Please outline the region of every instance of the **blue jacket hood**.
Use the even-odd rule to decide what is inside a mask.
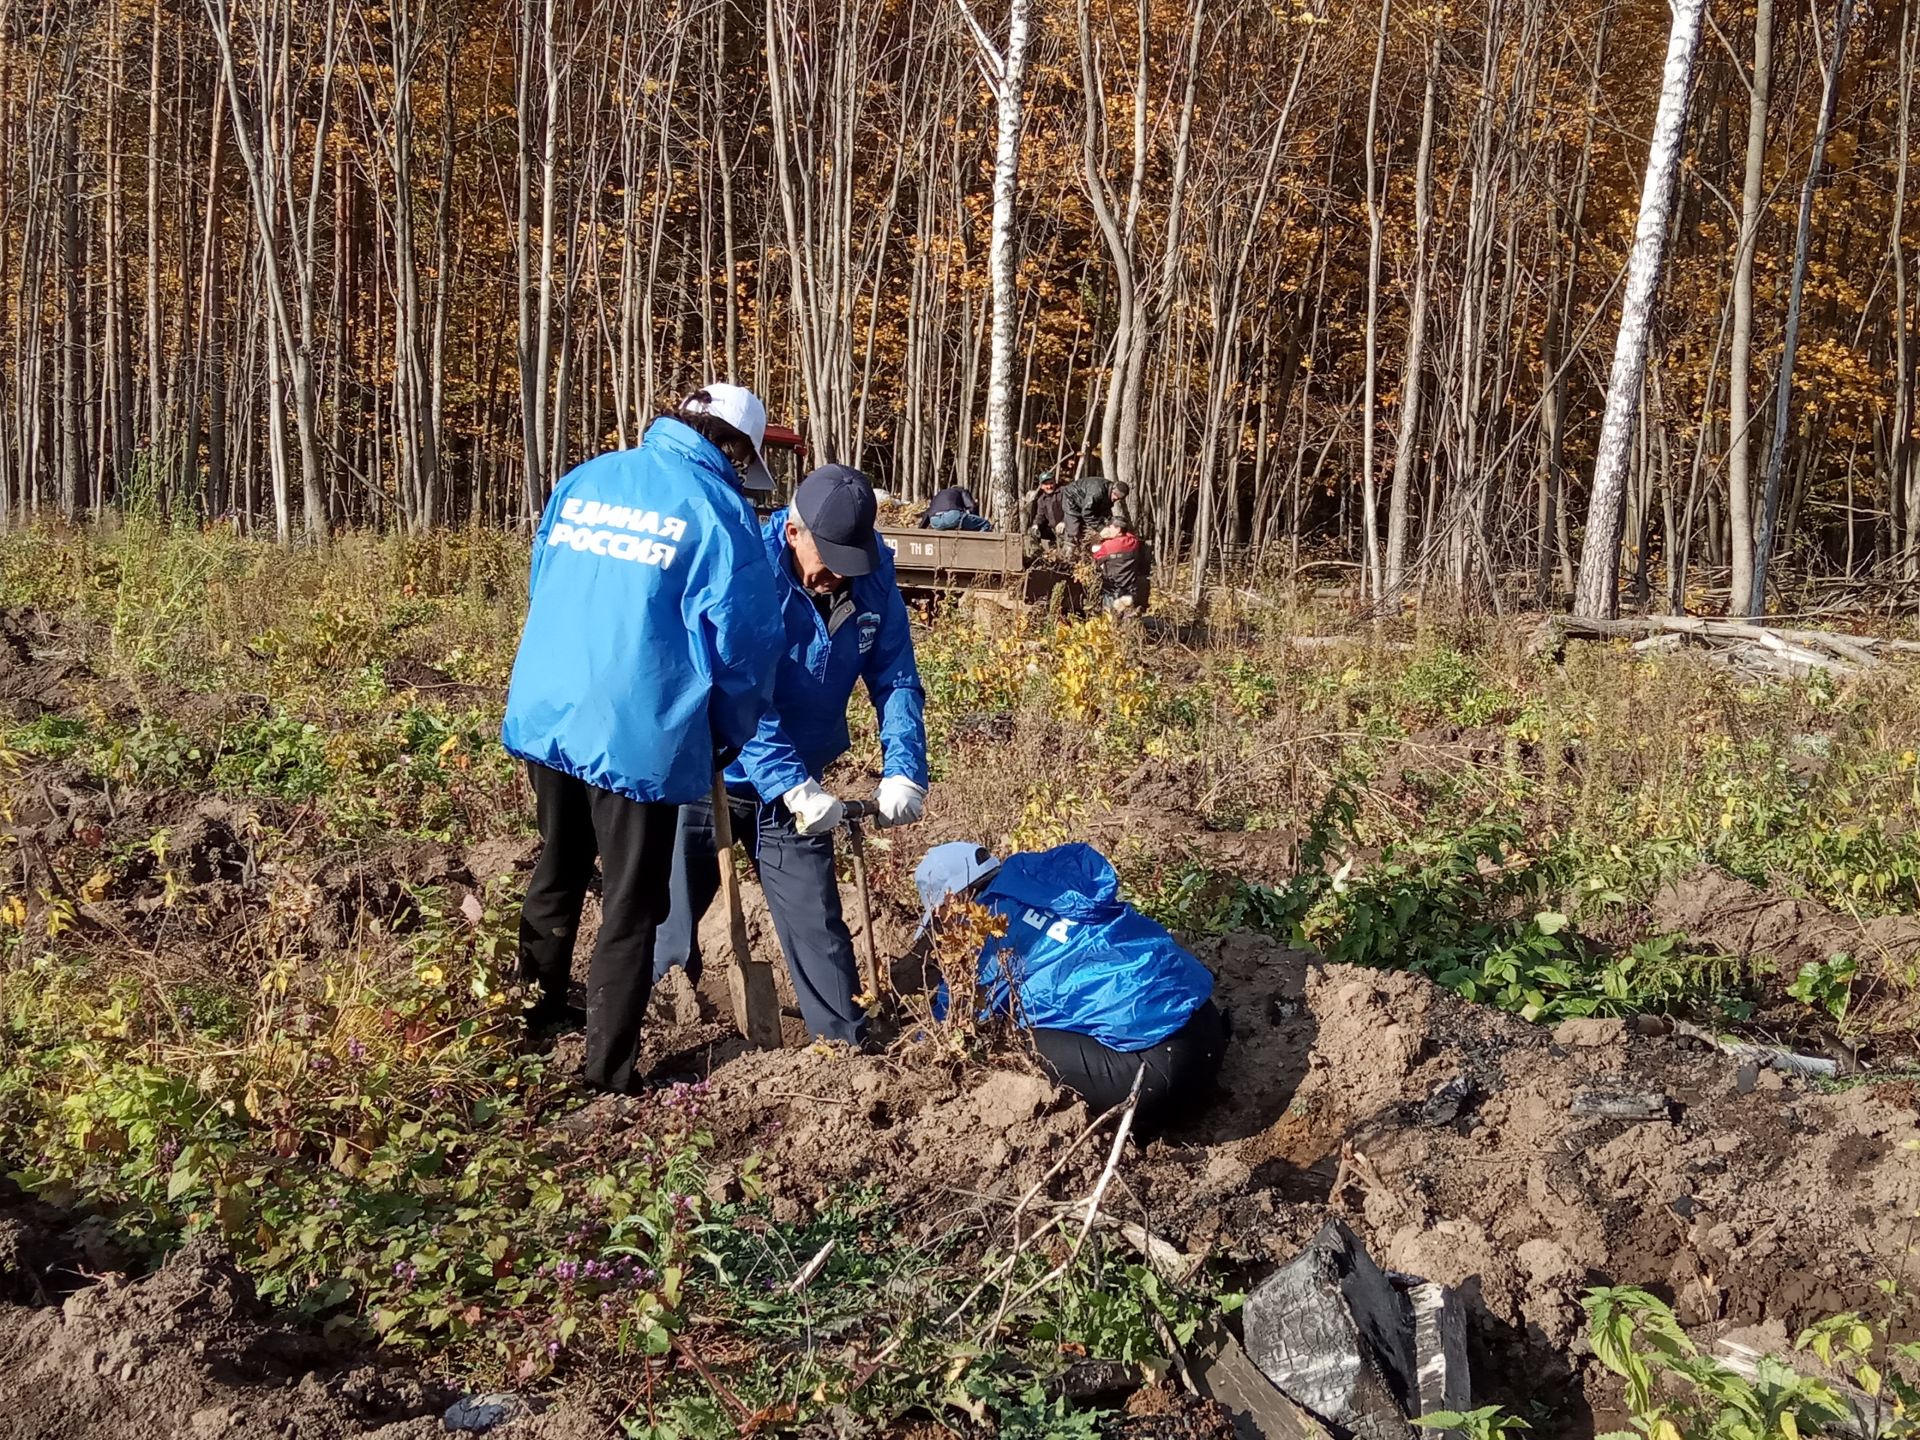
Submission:
[[[1010,899],[1076,920],[1091,921],[1112,917],[1125,907],[1119,898],[1119,879],[1110,861],[1086,843],[1074,843],[1041,852],[1023,852],[1006,859],[992,885],[995,892]]]

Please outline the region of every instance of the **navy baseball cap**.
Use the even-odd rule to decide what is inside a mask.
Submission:
[[[847,577],[867,576],[878,567],[879,542],[875,532],[877,502],[871,483],[863,473],[844,465],[830,464],[817,468],[805,477],[794,494],[791,507],[812,537],[823,561],[837,574]]]

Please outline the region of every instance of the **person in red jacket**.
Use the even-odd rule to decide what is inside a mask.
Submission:
[[[1092,554],[1100,579],[1103,608],[1117,618],[1138,617],[1146,611],[1150,600],[1152,558],[1150,546],[1133,530],[1131,524],[1123,521],[1105,526]]]

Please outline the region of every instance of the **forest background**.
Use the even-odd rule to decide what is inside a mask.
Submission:
[[[807,433],[813,458],[856,462],[904,497],[987,479],[996,95],[1010,22],[1027,23],[1020,174],[1011,196],[1013,466],[1021,487],[1083,445],[1136,487],[1161,555],[1222,576],[1345,562],[1367,590],[1562,603],[1573,580],[1671,19],[1657,0],[1469,0],[1449,5],[1333,0],[1015,0],[1016,14],[943,0],[0,0],[0,524],[142,506],[289,539],[342,528],[524,525],[568,465],[638,438],[649,418],[713,377],[750,383]],[[1916,0],[1710,1],[1697,54],[1640,407],[1627,454],[1622,602],[1651,608],[1750,607],[1753,534],[1770,473],[1779,494],[1776,575],[1898,590],[1920,578],[1910,137],[1920,29]],[[1774,407],[1797,250],[1806,274],[1785,426]]]

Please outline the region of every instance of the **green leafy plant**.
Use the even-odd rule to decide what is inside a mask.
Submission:
[[[1824,959],[1804,964],[1787,990],[1789,996],[1812,1009],[1823,1011],[1837,1023],[1844,1024],[1852,1002],[1852,988],[1858,966],[1851,955],[1840,951]]]
[[[1512,697],[1487,683],[1476,664],[1460,651],[1449,646],[1438,646],[1417,656],[1399,678],[1398,694],[1417,722],[1428,723],[1441,719],[1468,726],[1486,725],[1512,708]]]
[[[203,981],[161,995],[127,972],[50,951],[0,976],[0,1152],[18,1159],[12,1178],[28,1192],[102,1213],[129,1250],[155,1256],[201,1230],[221,1233],[265,1299],[313,1319],[519,1384],[540,1377],[574,1349],[658,1356],[682,1323],[690,1273],[711,1263],[701,1160],[703,1086],[667,1091],[627,1142],[582,1165],[574,1144],[539,1125],[541,1114],[570,1103],[567,1084],[521,1047],[520,994],[505,976],[515,952],[510,896],[470,920],[424,895],[399,968],[350,952],[326,958],[316,971],[277,961],[251,986],[214,991]]]
[[[1414,1423],[1423,1428],[1457,1432],[1465,1440],[1501,1440],[1531,1428],[1525,1420],[1509,1415],[1499,1406],[1487,1406],[1464,1412],[1436,1411],[1415,1418]]]
[[[1247,717],[1257,717],[1269,711],[1280,691],[1279,681],[1272,672],[1256,662],[1243,657],[1234,659],[1222,672],[1228,698],[1239,713]]]
[[[1800,1374],[1775,1357],[1761,1357],[1752,1379],[1698,1350],[1664,1302],[1635,1287],[1604,1287],[1592,1291],[1581,1301],[1589,1316],[1588,1334],[1597,1360],[1624,1380],[1624,1403],[1636,1431],[1654,1440],[1791,1440],[1835,1424],[1848,1413],[1844,1400],[1829,1382]]]
[[[995,1395],[991,1403],[997,1419],[999,1440],[1097,1440],[1102,1432],[1102,1411],[1074,1409],[1066,1399],[1058,1397],[1049,1398],[1043,1386],[1034,1383],[1012,1396]]]

